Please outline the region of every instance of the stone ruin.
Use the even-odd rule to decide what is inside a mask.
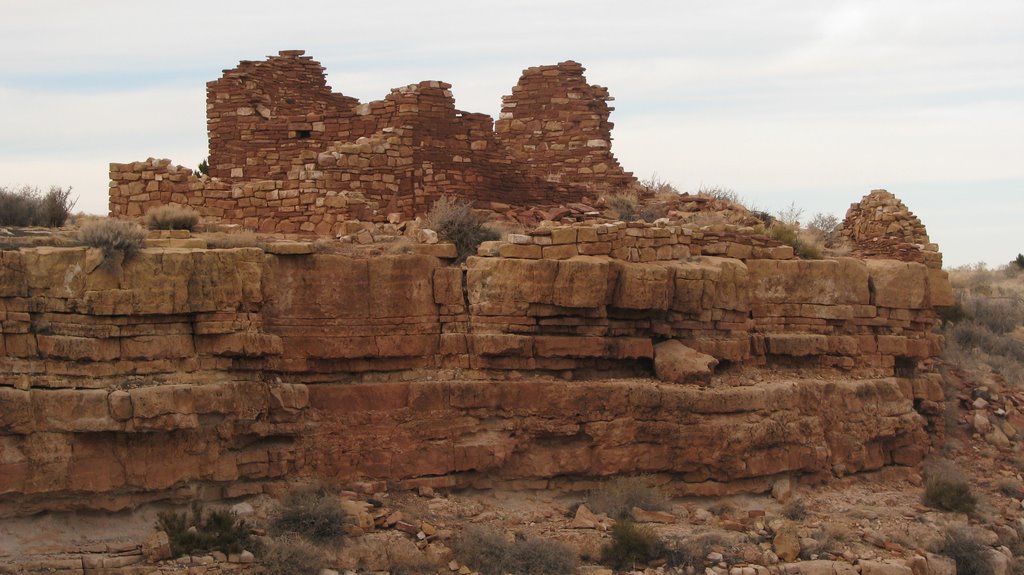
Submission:
[[[897,197],[885,190],[874,190],[859,202],[852,205],[839,229],[839,235],[850,244],[857,255],[870,258],[886,258],[923,263],[931,268],[941,269],[942,259],[937,244],[931,243],[923,223]]]
[[[154,206],[169,204],[188,205],[203,215],[264,232],[339,235],[345,220],[384,221],[388,213],[410,218],[424,214],[438,197],[448,195],[474,201],[476,207],[503,212],[514,206],[542,206],[578,202],[584,197],[636,188],[636,181],[612,156],[607,88],[587,84],[581,64],[570,61],[527,69],[504,103],[497,123],[489,115],[457,111],[449,83],[429,81],[394,89],[382,100],[365,103],[332,91],[326,84],[322,65],[294,49],[260,62],[244,62],[207,86],[210,178],[202,178],[165,160],[111,165],[110,215],[138,217]]]
[[[819,480],[890,466],[916,466],[942,431],[943,390],[934,366],[942,347],[936,308],[953,304],[950,285],[913,220],[876,191],[850,212],[843,229],[859,242],[879,232],[919,247],[817,260],[795,259],[793,249],[734,225],[693,226],[668,217],[654,223],[593,220],[546,225],[487,244],[460,266],[450,244],[415,244],[410,254],[319,253],[310,242],[271,241],[252,247],[210,250],[203,236],[165,232],[129,261],[84,247],[25,247],[0,251],[0,517],[56,509],[123,509],[146,501],[232,498],[274,490],[291,478],[386,481],[404,486],[569,488],[616,473],[657,473],[676,494],[707,495],[766,490],[781,477]],[[328,91],[318,64],[294,51],[261,62],[244,63],[210,85],[211,178],[200,178],[162,161],[112,165],[111,212],[135,217],[162,203],[188,204],[212,217],[262,230],[334,234],[357,217],[420,213],[437,195],[454,192],[488,205],[573,198],[632,183],[610,154],[605,90],[585,84],[578,63],[528,69],[493,130],[485,116],[455,112],[447,84],[429,82],[395,91],[381,102],[363,104]],[[701,377],[665,377],[681,348],[701,365]]]

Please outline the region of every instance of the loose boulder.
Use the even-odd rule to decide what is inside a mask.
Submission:
[[[713,368],[718,364],[718,360],[711,356],[699,352],[682,344],[676,340],[669,340],[658,344],[654,348],[654,362],[656,375],[659,380],[670,383],[709,382]]]

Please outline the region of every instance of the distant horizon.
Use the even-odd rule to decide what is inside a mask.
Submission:
[[[459,109],[495,115],[524,68],[572,59],[585,65],[588,82],[608,87],[614,100],[612,150],[625,169],[642,179],[655,174],[687,193],[703,185],[730,188],[751,206],[773,213],[795,201],[807,218],[820,211],[844,218],[847,208],[875,188],[889,189],[921,219],[949,268],[982,262],[1002,266],[1024,250],[1018,225],[1024,218],[1024,131],[1024,4],[1007,0],[982,0],[965,7],[954,1],[890,3],[863,0],[835,4],[787,0],[769,7],[726,2],[710,6],[680,6],[644,1],[625,9],[613,2],[518,3],[496,12],[479,3],[464,1],[427,4],[395,0],[385,14],[366,6],[360,18],[388,18],[388,27],[337,25],[350,20],[348,8],[332,3],[309,2],[303,10],[320,15],[298,27],[281,27],[296,15],[286,7],[268,4],[238,11],[231,4],[183,2],[172,11],[156,10],[155,4],[113,1],[98,8],[74,3],[44,1],[9,8],[0,27],[0,106],[10,111],[0,117],[0,186],[73,186],[83,212],[106,214],[108,164],[164,157],[193,170],[207,155],[204,85],[243,60],[258,60],[284,49],[301,49],[325,66],[333,90],[364,102],[383,98],[391,88],[429,79],[450,82]]]

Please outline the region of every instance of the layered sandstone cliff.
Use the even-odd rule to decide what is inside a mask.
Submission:
[[[336,480],[372,478],[455,487],[513,480],[537,485],[616,473],[649,472],[671,475],[681,493],[763,488],[774,477],[789,473],[831,475],[919,461],[943,394],[928,366],[940,347],[933,307],[950,303],[945,274],[920,264],[895,261],[755,259],[753,248],[742,259],[706,256],[644,261],[630,261],[630,251],[588,256],[589,231],[541,235],[538,255],[493,252],[453,268],[433,256],[404,255],[361,258],[327,254],[277,255],[258,249],[147,249],[126,262],[86,248],[33,248],[0,251],[0,514],[64,507],[122,508],[145,500],[169,497],[230,497],[262,490],[268,482],[304,475]],[[722,376],[710,387],[670,385],[650,380],[655,343],[674,338],[721,361]],[[726,375],[746,364],[829,370],[804,378],[799,371],[760,384]],[[614,226],[602,233],[653,240]]]

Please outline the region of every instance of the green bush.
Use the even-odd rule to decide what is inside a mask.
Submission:
[[[442,197],[435,202],[426,217],[425,227],[438,233],[439,237],[455,244],[458,255],[456,262],[461,262],[471,255],[475,254],[480,244],[485,241],[499,240],[499,234],[486,226],[484,221],[472,211],[471,203]]]
[[[270,542],[260,554],[260,567],[257,572],[261,575],[305,575],[316,574],[323,567],[325,562],[323,554],[317,547],[297,536],[286,536]]]
[[[202,175],[209,176],[209,169],[208,158],[202,160],[197,167],[195,174],[198,175]]]
[[[603,547],[601,553],[601,562],[617,569],[630,569],[639,564],[645,564],[662,556],[665,550],[663,543],[649,527],[639,526],[629,520],[620,520],[611,529],[612,542]]]
[[[658,511],[667,509],[669,500],[665,493],[658,488],[651,485],[651,478],[644,476],[634,476],[632,477],[617,477],[606,481],[587,495],[586,500],[587,507],[598,513],[604,513],[615,519],[621,519],[629,517],[634,506],[649,511]]]
[[[105,259],[113,256],[115,252],[123,252],[125,259],[129,259],[143,246],[146,235],[145,229],[131,221],[106,218],[89,222],[82,226],[78,234],[80,242],[87,246],[102,249]]]
[[[506,573],[526,573],[540,575],[564,575],[574,573],[576,565],[576,554],[572,549],[561,543],[538,537],[527,537],[517,536],[512,542],[502,534],[492,529],[476,527],[466,530],[453,544],[454,555],[460,562],[477,570],[485,575],[502,575]]]
[[[272,522],[272,532],[279,534],[295,534],[303,536],[315,542],[323,542],[342,537],[347,516],[336,493],[328,489],[315,487],[295,488],[285,495],[279,513]]]
[[[17,190],[0,187],[0,225],[7,226],[23,226],[62,227],[66,223],[77,200],[70,199],[71,188],[64,189],[57,186],[51,186],[50,190],[44,194],[36,187],[25,186]]]
[[[198,225],[200,218],[199,214],[190,208],[173,205],[164,205],[150,209],[146,214],[145,219],[147,227],[152,230],[192,230]]]
[[[937,550],[941,554],[953,559],[956,564],[956,574],[961,575],[994,575],[995,571],[994,566],[988,554],[988,548],[979,541],[969,529],[962,527],[952,527],[945,533],[941,545]]]
[[[922,502],[927,506],[946,511],[972,513],[977,505],[977,500],[963,474],[951,464],[947,462],[940,462],[929,465],[925,470],[926,476]]]
[[[229,510],[213,510],[206,513],[199,503],[193,503],[191,510],[179,513],[171,512],[159,512],[156,528],[167,533],[170,543],[172,555],[176,557],[184,555],[217,551],[225,553],[238,553],[251,543],[251,527]]]

